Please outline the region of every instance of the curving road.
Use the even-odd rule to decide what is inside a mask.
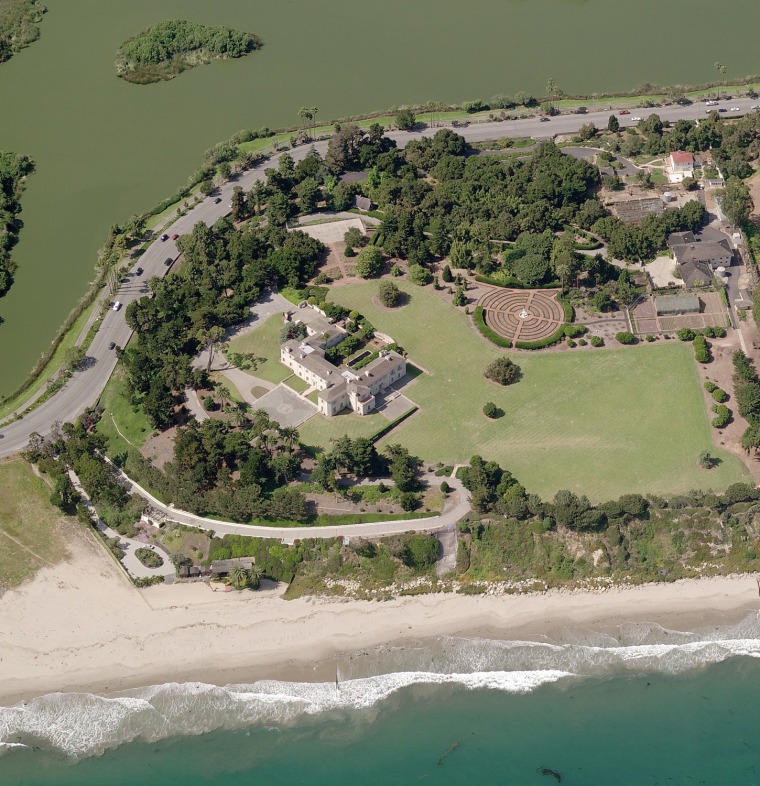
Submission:
[[[110,341],[124,347],[132,333],[124,320],[124,307],[118,311],[109,310],[88,351],[88,361],[55,396],[17,421],[0,428],[0,458],[24,449],[32,432],[47,434],[55,422],[73,420],[86,408],[96,403],[116,364],[116,354],[108,348]],[[534,118],[522,120],[489,122],[454,129],[470,142],[481,142],[509,136],[531,136],[538,139],[577,132],[582,125],[592,122],[598,127],[606,127],[611,110],[556,116],[546,123]],[[222,201],[216,205],[213,198],[207,198],[171,225],[170,234],[187,234],[198,220],[211,225],[227,213],[233,188],[238,184],[248,191],[256,181],[265,178],[264,171],[277,164],[278,155],[226,184],[220,190]],[[115,296],[124,305],[145,294],[145,282],[151,277],[165,275],[170,268],[164,264],[167,258],[177,259],[178,251],[173,241],[156,239],[139,259],[139,266],[145,270],[139,279],[133,272],[138,266],[137,262]],[[636,123],[633,118],[638,115],[644,118],[654,111],[664,120],[705,118],[706,108],[702,102],[689,106],[673,106],[654,109],[633,109],[629,115],[618,116],[622,128]],[[433,136],[440,128],[427,128],[416,132],[391,131],[387,135],[403,147],[411,140]],[[756,100],[743,98],[720,101],[720,108],[740,107],[740,112],[728,111],[724,117],[733,117],[748,113]],[[288,152],[297,161],[306,156],[312,145],[304,145]],[[327,141],[321,141],[312,146],[324,156],[327,148]]]

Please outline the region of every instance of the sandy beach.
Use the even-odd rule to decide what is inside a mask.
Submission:
[[[334,678],[336,664],[344,654],[384,645],[401,645],[447,635],[473,636],[496,639],[553,639],[570,627],[608,633],[627,622],[650,622],[678,630],[692,630],[739,622],[748,611],[760,608],[757,585],[753,576],[724,577],[590,593],[566,592],[504,597],[445,595],[409,597],[387,602],[316,599],[281,600],[279,588],[243,593],[212,592],[206,584],[185,584],[136,590],[88,533],[78,532],[72,545],[70,561],[42,570],[34,580],[0,597],[0,706],[56,691],[107,693],[157,683],[191,681],[226,684],[267,678],[313,680]]]

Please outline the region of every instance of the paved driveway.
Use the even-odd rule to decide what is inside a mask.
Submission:
[[[317,412],[317,407],[308,400],[303,398],[285,386],[281,385],[255,401],[255,409],[264,409],[270,418],[278,422],[282,427],[298,427]]]

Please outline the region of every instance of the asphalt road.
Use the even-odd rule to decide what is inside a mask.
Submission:
[[[48,434],[54,423],[73,420],[86,408],[96,403],[116,364],[116,353],[107,347],[111,341],[123,347],[132,334],[124,319],[125,305],[145,294],[145,284],[150,277],[166,275],[169,269],[164,263],[167,258],[176,258],[179,253],[173,240],[161,241],[158,237],[138,260],[145,272],[138,279],[132,271],[115,296],[123,305],[119,311],[109,310],[88,351],[88,359],[57,394],[19,420],[0,428],[0,457],[10,455],[24,449],[31,433]],[[653,109],[632,109],[629,115],[620,115],[612,110],[556,116],[546,123],[535,119],[492,122],[460,127],[454,129],[470,142],[488,141],[507,136],[545,138],[577,132],[581,125],[592,122],[598,127],[605,127],[610,114],[616,114],[622,128],[635,124],[634,117],[645,118],[655,111],[663,120],[698,119],[706,116],[706,107],[702,102],[688,106],[672,106]],[[238,184],[248,191],[255,181],[263,179],[265,170],[277,165],[276,156],[255,169],[250,170],[220,189],[221,202],[216,205],[213,198],[207,198],[172,224],[169,234],[187,234],[198,221],[211,225],[228,212],[233,188]],[[427,128],[416,132],[391,131],[387,134],[402,147],[414,139],[433,136],[441,128]],[[724,117],[737,116],[747,113],[757,100],[743,98],[720,101],[721,108],[740,107],[740,112],[727,112]],[[297,161],[306,156],[312,145],[304,145],[288,152]],[[327,141],[321,141],[313,145],[323,156],[327,148]],[[131,271],[139,267],[137,261]]]

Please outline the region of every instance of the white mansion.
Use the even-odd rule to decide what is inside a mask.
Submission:
[[[292,339],[281,345],[281,362],[293,370],[296,375],[317,389],[318,409],[324,416],[332,417],[348,407],[360,415],[366,415],[376,407],[376,396],[406,374],[406,359],[394,350],[380,350],[378,357],[358,371],[337,368],[325,358],[325,349],[336,344],[345,337],[346,333],[332,324],[315,309],[303,308],[292,319],[305,325],[308,335],[305,339]]]

